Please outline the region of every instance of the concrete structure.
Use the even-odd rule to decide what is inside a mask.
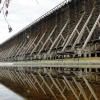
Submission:
[[[94,62],[84,62],[86,61],[78,62],[72,62],[74,61],[69,62],[55,61],[51,59],[55,59],[71,57],[100,57],[100,0],[70,0],[68,3],[65,1],[60,4],[27,26],[17,33],[12,37],[0,45],[0,82],[4,84],[14,91],[18,93],[22,90],[21,89],[25,92],[20,94],[25,97],[28,96],[28,100],[38,99],[41,100],[49,100],[47,99],[54,100],[100,100],[100,89],[98,88],[100,85],[100,61]],[[43,62],[31,62],[34,60],[40,60],[44,58]],[[15,87],[20,87],[18,92],[18,88],[14,90],[11,84],[12,82]],[[31,61],[27,62],[23,62],[27,60],[31,60]],[[46,63],[45,59],[49,59],[47,62]],[[92,64],[95,66],[87,66]]]
[[[59,53],[63,53],[64,57],[69,57],[74,55],[70,55],[69,51],[72,52],[73,52],[79,56],[89,57],[100,56],[100,51],[99,53],[100,47],[100,43],[99,45],[100,39],[100,32],[99,34],[100,29],[100,25],[99,21],[100,17],[100,1],[98,0],[70,0],[68,3],[65,1],[60,4],[39,18],[35,21],[30,24],[17,33],[12,37],[0,45],[0,57],[1,61],[7,61],[22,60],[31,59],[29,60],[36,59],[54,59],[59,57]]]

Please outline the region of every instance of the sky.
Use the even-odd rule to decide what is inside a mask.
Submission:
[[[2,11],[0,14],[0,44],[2,43],[9,38],[15,34],[26,26],[30,24],[30,23],[34,21],[41,16],[56,6],[60,3],[64,1],[65,0],[37,0],[38,2],[37,4],[36,0],[11,0],[10,5],[8,9],[8,13],[9,13],[7,17],[7,20],[10,24],[13,30],[10,34],[8,31],[8,25],[5,20]],[[0,4],[0,8],[2,5],[3,4]],[[3,1],[5,0],[1,0]]]
[[[25,100],[23,98],[17,95],[8,89],[4,87],[4,86],[0,84],[0,100]]]

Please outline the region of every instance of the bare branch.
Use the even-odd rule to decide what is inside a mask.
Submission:
[[[9,4],[7,2],[5,6],[7,7],[5,8],[8,8]]]
[[[38,4],[40,3],[36,0],[36,1]]]
[[[10,32],[12,32],[12,30],[11,26],[7,20],[6,18],[8,14],[8,10],[7,9],[9,5],[10,1],[11,0],[4,0],[4,2],[2,8],[0,10],[0,14],[2,10],[3,11],[3,15],[5,20],[8,24],[9,33]],[[0,0],[0,4],[2,1]]]
[[[8,12],[7,8],[8,8],[11,0],[4,0],[3,5],[0,10],[0,14],[2,10],[3,11],[3,15],[5,20],[8,24],[9,33],[10,32],[12,32],[12,30],[11,26],[7,20],[6,17],[8,16]],[[0,0],[0,5],[2,2],[2,0]],[[38,4],[40,3],[36,0],[37,4]]]
[[[8,12],[8,11],[7,9],[5,13],[5,14],[7,18]]]
[[[9,32],[12,32],[12,30],[11,26],[8,25]]]

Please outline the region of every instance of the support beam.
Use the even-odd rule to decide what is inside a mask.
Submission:
[[[15,43],[14,46],[13,50],[9,53],[9,57],[12,56],[12,55],[15,51],[15,49],[17,46]]]
[[[18,42],[17,44],[14,45],[16,45],[14,49],[13,48],[13,52],[11,52],[10,56],[14,56],[15,55],[17,50],[19,46]]]
[[[13,72],[14,76],[21,85],[24,85],[23,80],[22,82],[21,78],[17,77],[19,76],[17,75],[15,70],[13,70],[12,74]]]
[[[36,40],[38,36],[36,36],[32,38],[29,45],[28,46],[27,50],[25,51],[28,52],[28,51],[33,44]]]
[[[16,74],[12,72],[14,71],[11,70],[9,71],[11,75],[18,84],[19,82],[16,77],[15,75]]]
[[[5,72],[11,79],[15,84],[15,82],[17,80],[14,79],[9,70],[4,70],[7,72]]]
[[[100,22],[98,22],[98,25],[100,29]]]
[[[47,31],[47,29],[46,29],[42,36],[39,40],[38,42],[32,51],[31,54],[34,52],[35,52],[35,51],[39,45],[45,35]]]
[[[18,55],[24,46],[26,42],[24,40],[21,44],[21,46],[20,44],[15,55],[16,57]]]
[[[20,71],[18,72],[14,71],[14,73],[16,73],[20,82],[20,79],[22,83],[27,87],[27,86],[24,80],[24,76],[22,79],[22,74],[21,76]]]
[[[33,48],[33,45],[37,39],[38,37],[37,35],[32,41],[29,47],[26,51],[27,52],[29,52],[31,48],[32,46]],[[34,45],[34,47],[35,47],[35,46]]]
[[[73,36],[76,32],[78,27],[80,24],[85,14],[85,12],[84,12],[81,17],[74,29],[70,36],[69,37],[69,38],[65,44],[62,50],[63,52],[65,50]]]
[[[31,78],[28,74],[25,75],[29,78],[28,79],[32,85],[37,91],[39,94],[39,91],[35,84],[36,83],[35,79],[33,82]]]
[[[4,77],[8,79],[13,81],[11,77],[6,73],[5,75],[5,73],[2,68],[1,70],[0,68],[0,71],[2,78]]]
[[[37,92],[39,92],[37,88],[35,87],[34,86],[31,81],[30,79],[24,71],[20,71],[22,74],[26,79],[26,81],[29,85],[29,86],[35,90],[37,90]]]
[[[74,82],[78,88],[80,92],[83,96],[85,100],[88,100],[87,96],[85,92],[80,83],[76,81],[75,77],[72,77],[72,78]]]
[[[83,35],[84,31],[90,20],[95,10],[95,7],[94,7],[91,12],[84,25],[81,31],[80,32],[77,42],[78,43],[79,43]]]
[[[31,73],[31,75],[35,80],[41,89],[46,96],[46,93],[42,86],[38,80],[35,76],[35,75]]]
[[[64,85],[65,83],[65,89],[66,87],[69,92],[70,90],[70,89],[65,81],[63,80]],[[64,88],[63,91],[65,90]]]
[[[62,38],[59,38],[58,43],[57,41],[56,48],[57,48]]]
[[[9,51],[6,57],[6,58],[10,56],[11,52],[13,52],[13,50],[15,46],[16,45],[12,46],[12,47]]]
[[[88,32],[89,34],[90,32],[90,31],[87,25],[86,28]]]
[[[65,44],[69,37],[69,34],[68,34],[65,39],[62,45],[64,47]]]
[[[76,44],[79,43],[84,33],[85,29],[87,26],[87,25],[89,22],[92,16],[95,9],[95,7],[94,7],[86,21],[80,32],[73,45],[71,49],[72,50],[74,50]]]
[[[100,14],[97,19],[92,28],[84,44],[82,48],[82,50],[84,50],[86,46],[92,35],[96,27],[97,26],[100,19]]]
[[[5,59],[8,52],[7,51],[11,50],[9,49],[11,48],[7,48],[5,51],[6,52],[2,55],[3,59],[4,57]]]
[[[68,100],[67,99],[63,93],[58,86],[50,74],[48,73],[49,76],[53,83],[59,91],[64,99],[64,100]]]
[[[80,100],[78,96],[73,88],[65,76],[63,76],[64,79],[68,85],[75,96],[77,100]]]
[[[69,20],[69,18],[61,30],[59,34],[54,41],[49,50],[48,53],[50,53],[55,44],[61,35],[68,24]]]
[[[64,42],[64,40],[65,40],[62,34],[61,35],[61,36]]]
[[[29,40],[27,39],[26,38],[25,43],[20,52],[19,51],[19,55],[22,55],[26,53],[28,42],[29,44]]]
[[[95,100],[99,100],[98,99],[94,91],[88,81],[84,76],[83,79],[91,92],[95,99]]]
[[[25,53],[26,51],[27,54],[27,50],[31,44],[33,39],[29,39],[28,42],[25,47],[26,47]],[[23,50],[21,53],[22,56],[24,54]]]
[[[47,43],[50,38],[54,32],[57,26],[56,24],[55,26],[46,40],[41,48],[38,53],[38,56],[40,54],[44,47]]]
[[[58,78],[56,78],[56,80],[61,89],[63,90],[63,88],[61,84],[60,83]]]
[[[47,87],[55,99],[57,100],[57,97],[56,96],[48,85],[47,83],[41,74],[38,72],[38,73],[40,77]]]

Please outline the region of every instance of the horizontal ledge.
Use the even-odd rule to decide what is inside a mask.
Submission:
[[[70,68],[74,67],[83,68],[100,68],[100,61],[67,61],[69,62],[63,61],[40,61],[36,62],[26,61],[27,62],[24,61],[22,62],[0,62],[0,67],[66,67]]]

